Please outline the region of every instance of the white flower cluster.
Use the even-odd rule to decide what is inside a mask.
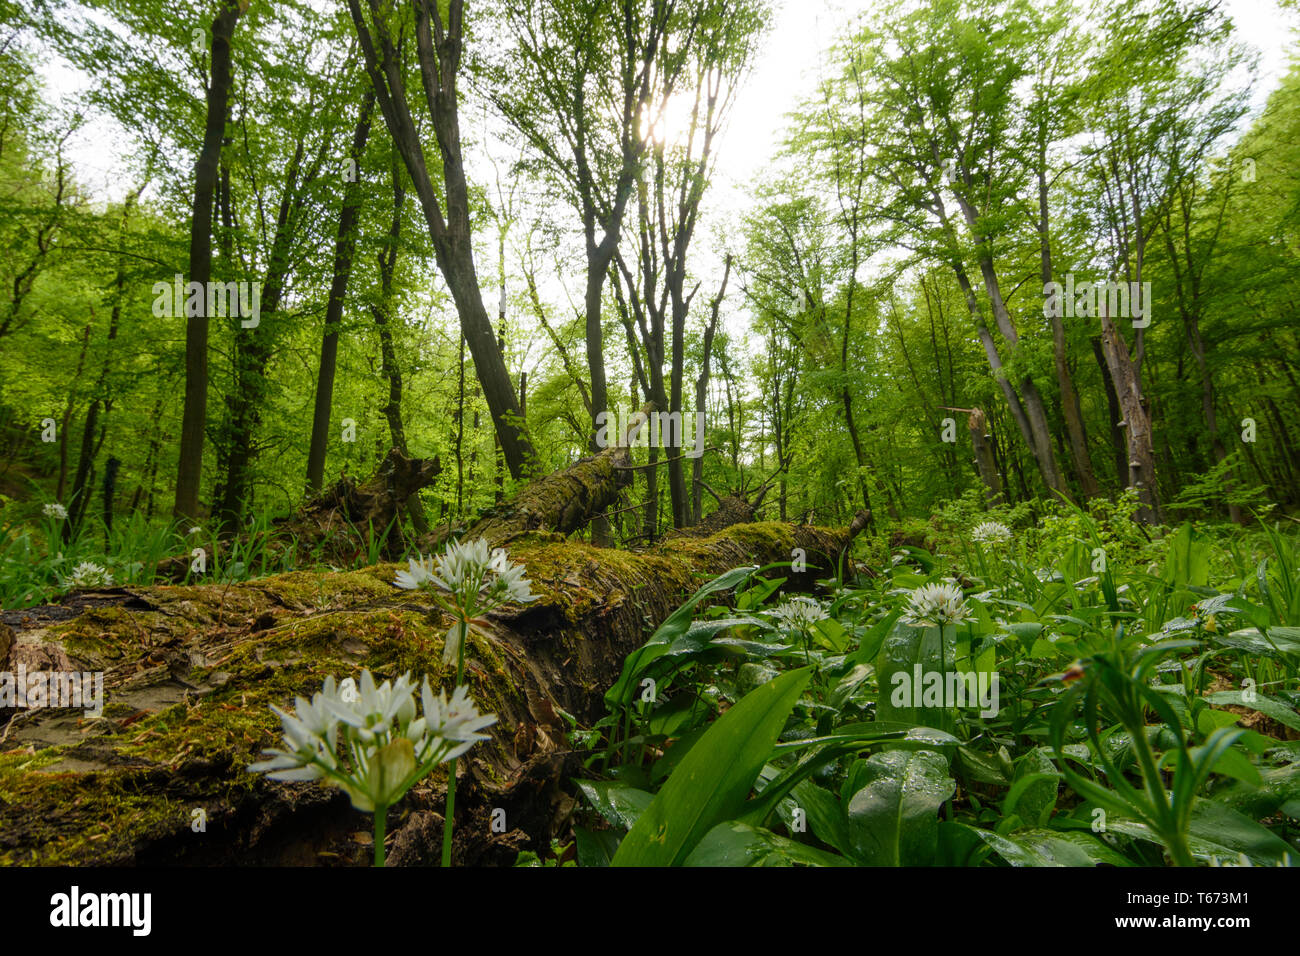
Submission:
[[[434,556],[409,559],[407,571],[399,571],[394,582],[399,588],[414,589],[430,584],[461,599],[462,607],[471,603],[481,613],[508,602],[522,603],[534,600],[524,567],[510,562],[504,549],[490,549],[486,539],[480,538],[472,542],[452,542],[434,566]]]
[[[904,622],[914,626],[940,626],[959,623],[970,616],[970,610],[960,589],[954,583],[926,584],[912,591],[908,600],[908,606],[903,615]]]
[[[1004,524],[994,521],[987,521],[974,526],[970,535],[973,542],[990,544],[1005,543],[1011,541],[1013,536],[1011,530]]]
[[[67,518],[67,512],[65,507],[58,503],[47,503],[42,510],[45,517],[59,520],[63,520]]]
[[[359,685],[350,677],[337,685],[331,676],[310,701],[298,696],[293,714],[271,707],[283,724],[284,747],[264,750],[270,759],[250,765],[251,772],[267,772],[271,779],[291,781],[323,780],[346,791],[356,809],[368,812],[391,806],[436,766],[464,754],[478,741],[490,739],[480,731],[496,722],[496,715],[480,715],[465,686],[457,687],[449,702],[442,691],[435,697],[426,678],[419,690],[424,713],[417,718],[416,687],[408,674],[377,686],[370,672],[363,669]],[[337,757],[339,729],[352,765],[346,768]]]
[[[829,616],[819,602],[811,598],[802,596],[797,596],[789,599],[782,604],[769,610],[767,613],[789,627],[808,628],[818,621],[827,619]]]
[[[451,595],[451,606],[444,605],[457,619],[448,632],[444,648],[444,661],[454,661],[464,640],[468,624],[475,617],[509,602],[526,603],[536,599],[523,566],[512,563],[504,549],[491,549],[485,539],[479,538],[471,542],[451,542],[438,559],[433,556],[408,559],[408,570],[397,572],[394,584],[403,589],[439,589]]]
[[[63,580],[64,587],[78,588],[112,587],[114,583],[112,574],[105,568],[92,562],[82,562],[75,566],[70,576]]]

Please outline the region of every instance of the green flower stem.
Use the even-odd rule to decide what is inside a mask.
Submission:
[[[374,867],[385,867],[385,843],[387,807],[381,805],[375,807],[374,816]]]
[[[446,868],[451,866],[451,858],[453,837],[456,778],[458,759],[454,759],[449,762],[449,773],[446,791],[446,795],[441,866]],[[463,677],[465,645],[468,639],[469,626],[468,621],[473,615],[473,606],[460,610],[461,617],[457,666],[456,686],[460,686]]]
[[[457,758],[448,763],[449,775],[446,791],[446,800],[441,861],[441,866],[446,868],[451,866],[451,858],[456,780]]]

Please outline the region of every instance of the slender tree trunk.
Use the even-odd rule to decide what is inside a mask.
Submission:
[[[987,436],[987,420],[983,411],[977,407],[971,410],[968,417],[968,426],[971,436],[977,470],[980,478],[986,488],[986,501],[991,505],[1000,504],[1003,500],[1003,490],[994,459],[993,451]]]
[[[207,91],[207,111],[203,144],[196,164],[194,198],[192,208],[189,257],[189,281],[205,287],[211,276],[211,228],[213,204],[232,82],[231,47],[233,33],[242,9],[235,0],[224,0],[223,8],[213,21],[211,44],[212,71]],[[186,315],[186,377],[177,478],[173,514],[178,518],[193,520],[198,518],[206,419],[208,376],[208,318],[206,302],[198,315]]]
[[[1136,363],[1131,357],[1104,302],[1101,309],[1102,345],[1124,419],[1126,440],[1127,470],[1124,486],[1136,489],[1141,505],[1137,518],[1146,523],[1158,523],[1160,519],[1159,491],[1156,480],[1151,424],[1143,396]]]
[[[221,535],[228,537],[237,533],[252,491],[252,465],[255,454],[254,443],[268,391],[266,372],[272,356],[272,329],[288,276],[290,251],[305,199],[307,183],[313,179],[319,167],[306,172],[302,183],[298,182],[304,157],[304,141],[300,139],[290,164],[279,206],[273,242],[260,298],[259,325],[246,328],[236,322],[234,334],[234,382],[225,399],[226,409],[218,455],[219,484],[214,494]]]
[[[713,342],[717,327],[720,307],[725,294],[733,259],[729,253],[724,259],[724,274],[718,293],[711,302],[709,323],[706,327],[703,340],[701,371],[696,381],[695,396],[696,414],[704,415],[706,409]],[[703,454],[692,460],[692,496],[690,524],[694,525],[699,524],[702,518],[703,468]]]
[[[463,0],[448,0],[445,10],[439,0],[414,0],[417,55],[429,119],[436,135],[441,161],[443,190],[434,187],[408,102],[404,71],[379,3],[370,4],[377,13],[371,31],[358,0],[347,0],[370,78],[391,136],[405,164],[424,213],[438,265],[455,302],[464,334],[510,474],[517,479],[531,473],[537,459],[520,415],[516,395],[483,302],[473,256],[469,193],[459,134],[457,79],[463,43]]]
[[[1091,461],[1078,391],[1073,382],[1069,367],[1065,326],[1059,310],[1052,310],[1049,319],[1052,328],[1054,365],[1069,444],[1070,458],[1084,498],[1091,498],[1099,494],[1100,490]],[[1039,198],[1040,275],[1045,287],[1053,278],[1052,256],[1048,223],[1049,219],[1048,190],[1045,155],[1041,157],[1037,177]]]
[[[312,430],[307,466],[307,488],[309,496],[318,494],[323,486],[337,359],[338,339],[353,262],[357,236],[360,202],[361,161],[369,135],[374,96],[373,90],[368,90],[363,101],[359,118],[354,134],[350,156],[354,178],[345,184],[336,240],[332,280],[326,312],[314,406]]]
[[[404,429],[402,413],[403,378],[396,354],[391,327],[393,292],[393,279],[401,241],[402,217],[405,196],[398,161],[395,157],[392,169],[393,209],[387,244],[378,257],[380,277],[380,300],[370,308],[379,337],[381,352],[381,369],[389,385],[388,400],[382,409],[389,427],[391,444],[407,457],[411,457]],[[407,500],[407,509],[417,534],[423,536],[429,532],[428,519],[418,491]]]

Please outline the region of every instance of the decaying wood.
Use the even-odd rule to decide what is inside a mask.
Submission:
[[[531,482],[516,493],[512,499],[485,511],[463,535],[467,538],[484,537],[494,547],[500,547],[522,535],[542,530],[567,535],[582,529],[596,517],[618,502],[621,491],[630,485],[630,445],[655,408],[654,402],[647,402],[612,447]],[[423,537],[419,543],[422,549],[432,551],[443,545],[448,535],[445,527]]]
[[[5,614],[16,644],[32,660],[65,654],[70,669],[104,672],[105,698],[102,718],[92,720],[73,710],[22,711],[0,729],[0,864],[365,864],[370,820],[337,791],[314,785],[272,782],[246,771],[263,748],[278,743],[280,726],[267,705],[291,706],[294,695],[310,696],[328,674],[340,678],[366,667],[382,679],[409,671],[442,687],[453,680],[440,658],[448,624],[427,595],[394,588],[395,564],[348,572],[300,572],[241,584],[136,588],[74,595],[70,604]],[[603,694],[616,678],[624,658],[702,581],[735,566],[789,560],[796,547],[807,553],[808,571],[791,577],[788,587],[808,589],[836,563],[851,538],[849,531],[774,523],[738,524],[708,538],[679,538],[642,554],[595,548],[545,533],[516,537],[517,529],[499,522],[513,559],[526,565],[538,601],[492,615],[490,636],[471,636],[465,679],[481,708],[499,715],[491,737],[460,762],[455,857],[459,864],[509,864],[521,847],[543,848],[576,806],[564,788],[582,764],[565,737],[564,712],[588,726],[603,714]],[[431,863],[438,856],[445,777],[440,770],[389,812],[393,863]],[[507,833],[493,833],[489,821],[494,807],[506,811]]]
[[[278,523],[277,530],[280,535],[288,535],[310,550],[323,543],[327,549],[338,548],[350,552],[370,528],[375,535],[388,533],[386,556],[394,557],[402,553],[400,517],[412,495],[431,484],[442,471],[439,459],[410,458],[394,447],[388,453],[373,475],[359,483],[346,475],[288,519]]]
[[[484,537],[494,546],[502,546],[524,534],[543,530],[567,535],[585,527],[592,517],[616,503],[621,490],[631,482],[630,473],[621,467],[631,459],[627,447],[612,447],[530,483],[511,500],[485,513],[470,529],[469,537]]]

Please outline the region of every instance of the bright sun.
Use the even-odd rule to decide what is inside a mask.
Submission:
[[[651,107],[642,119],[642,138],[661,146],[686,147],[691,135],[691,125],[695,102],[693,95],[686,93],[669,94],[666,99]],[[696,136],[700,135],[697,127]],[[697,122],[701,122],[702,116]]]

